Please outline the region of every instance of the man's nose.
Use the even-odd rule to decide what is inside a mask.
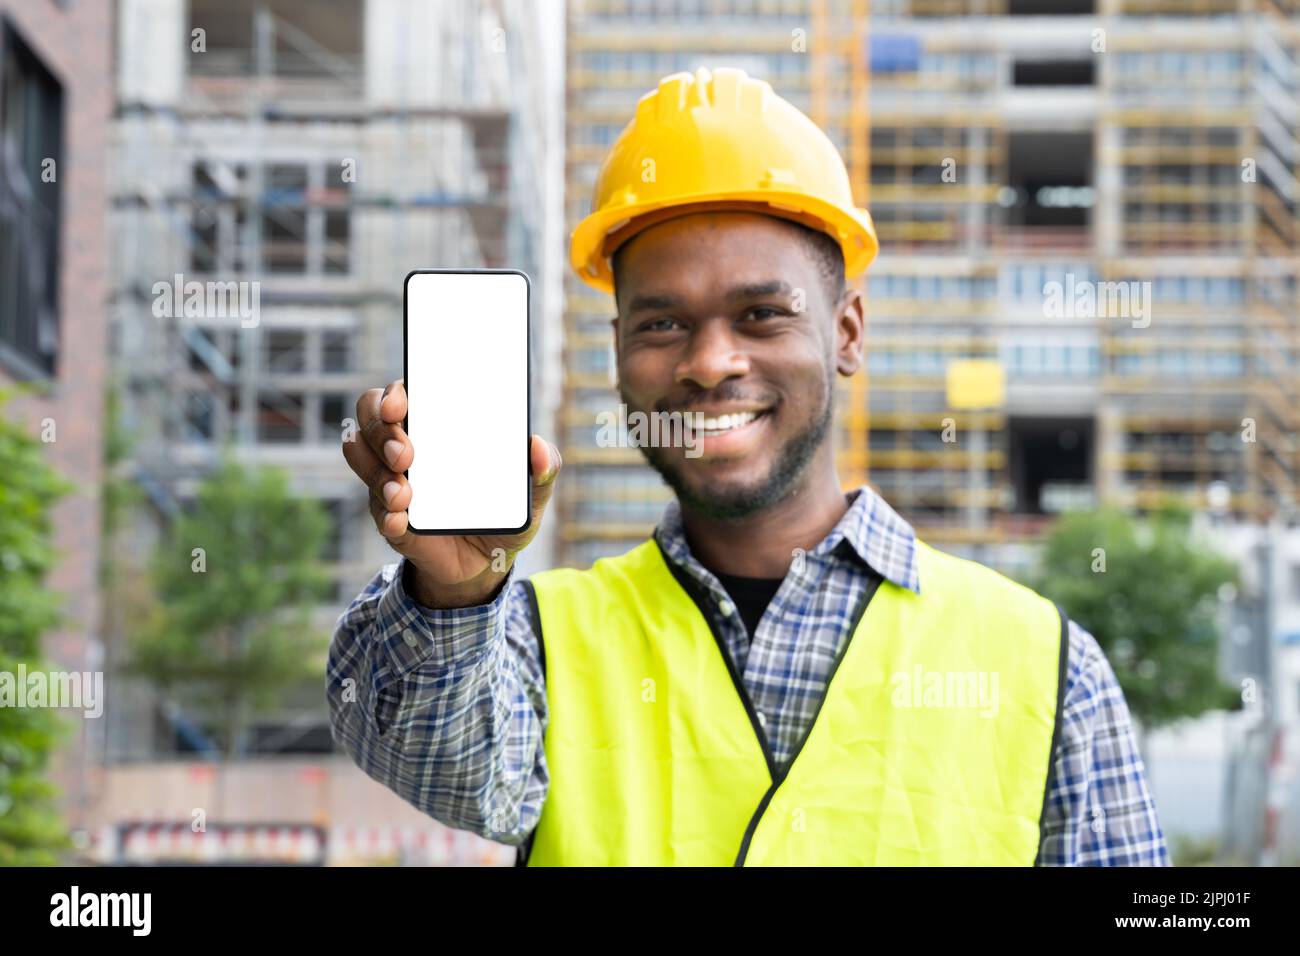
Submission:
[[[712,389],[726,379],[747,375],[750,367],[748,355],[735,335],[728,322],[720,321],[704,322],[694,330],[688,343],[687,350],[675,370],[675,380],[678,384],[691,382],[703,389]]]

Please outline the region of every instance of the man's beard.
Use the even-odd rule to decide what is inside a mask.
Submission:
[[[669,459],[667,453],[674,450],[643,445],[639,448],[649,464],[673,490],[682,506],[713,520],[726,521],[745,518],[763,511],[784,500],[799,487],[807,466],[823,443],[829,433],[833,416],[833,390],[828,377],[821,408],[811,426],[801,431],[781,449],[775,464],[765,481],[758,486],[714,493],[696,491],[680,473],[677,461]]]

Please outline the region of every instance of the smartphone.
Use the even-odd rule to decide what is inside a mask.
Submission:
[[[529,320],[531,281],[523,271],[488,269],[472,270],[431,269],[410,271],[404,282],[404,375],[409,407],[404,427],[414,446],[415,456],[406,476],[412,489],[407,522],[412,533],[433,535],[518,534],[528,529],[531,515]]]

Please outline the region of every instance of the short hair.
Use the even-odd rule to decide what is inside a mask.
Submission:
[[[839,242],[829,234],[790,219],[782,219],[786,223],[799,230],[800,239],[809,255],[813,260],[821,276],[829,304],[833,307],[844,293],[846,286],[844,255]],[[611,270],[617,290],[622,252],[630,245],[630,240],[618,247],[611,258]]]
[[[815,261],[823,279],[829,305],[833,308],[844,293],[846,288],[845,263],[842,248],[839,242],[827,233],[801,224],[792,222],[801,232],[801,238],[806,248]]]

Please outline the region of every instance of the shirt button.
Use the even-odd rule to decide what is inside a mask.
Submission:
[[[756,711],[756,716],[759,723],[762,727],[766,728],[766,717],[762,711]]]
[[[732,604],[728,601],[724,600],[719,603],[719,612],[725,617],[730,617],[734,609]]]
[[[402,636],[406,644],[412,648],[416,647],[418,643],[415,633],[409,628],[408,628],[403,631]]]

